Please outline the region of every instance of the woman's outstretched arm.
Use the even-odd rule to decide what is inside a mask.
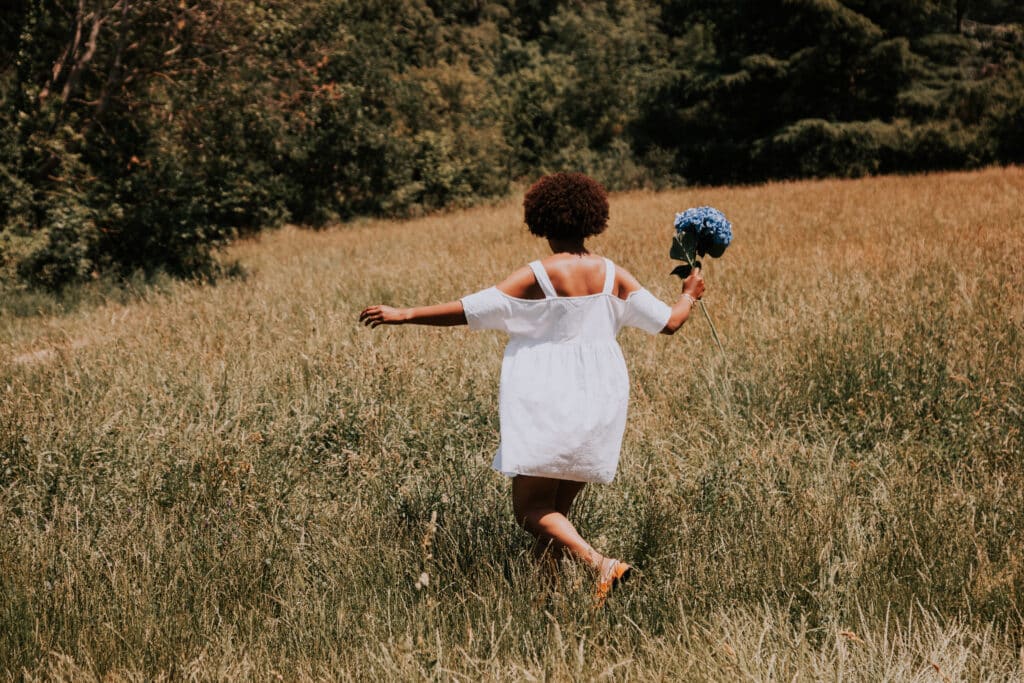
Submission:
[[[383,325],[418,324],[438,326],[454,326],[467,324],[462,301],[457,300],[450,302],[428,306],[408,308],[396,308],[384,305],[376,305],[368,307],[361,312],[359,319],[363,324],[372,327]]]
[[[373,328],[379,325],[419,324],[438,326],[453,326],[469,324],[462,299],[451,302],[429,306],[410,308],[398,308],[382,305],[369,306],[360,313],[360,322]],[[515,271],[495,287],[489,290],[497,289],[511,296],[525,298],[542,298],[543,294],[535,282],[530,268],[526,266]],[[481,310],[475,310],[477,323],[494,328],[493,321],[483,323],[480,318]],[[484,293],[484,291],[463,299],[469,299]]]

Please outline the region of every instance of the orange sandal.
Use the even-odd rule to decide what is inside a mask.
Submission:
[[[623,583],[630,577],[634,570],[632,566],[624,562],[614,560],[610,569],[602,572],[598,582],[595,594],[596,607],[602,607],[605,603],[610,592]]]

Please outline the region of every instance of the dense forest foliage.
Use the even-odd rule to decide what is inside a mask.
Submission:
[[[261,0],[6,0],[0,19],[0,282],[55,288],[105,273],[162,270],[182,274],[204,273],[211,265],[210,250],[238,234],[289,221],[315,226],[360,215],[404,215],[501,196],[515,184],[551,170],[583,170],[618,188],[962,168],[1024,160],[1024,4],[1016,0],[611,0],[604,2],[528,0]]]

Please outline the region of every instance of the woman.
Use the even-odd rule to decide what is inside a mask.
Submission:
[[[628,374],[616,336],[622,326],[635,326],[652,333],[674,334],[686,320],[705,287],[698,269],[684,281],[680,298],[671,308],[653,296],[629,272],[586,249],[585,238],[604,232],[608,217],[607,195],[601,184],[580,173],[561,173],[542,177],[528,191],[524,199],[525,221],[531,233],[546,239],[553,255],[518,269],[497,285],[446,304],[402,309],[378,304],[361,311],[360,320],[371,327],[386,324],[468,325],[472,329],[496,329],[508,333],[510,339],[504,354],[499,395],[501,442],[492,467],[512,478],[512,502],[516,521],[537,538],[540,550],[565,551],[595,570],[597,602],[603,603],[611,588],[630,574],[631,565],[601,554],[582,538],[567,517],[573,501],[587,482],[610,483],[617,468],[629,395]]]

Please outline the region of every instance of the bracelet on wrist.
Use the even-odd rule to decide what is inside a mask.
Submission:
[[[687,292],[683,292],[681,296],[689,300],[691,306],[692,306],[696,303],[696,299],[690,294]]]

